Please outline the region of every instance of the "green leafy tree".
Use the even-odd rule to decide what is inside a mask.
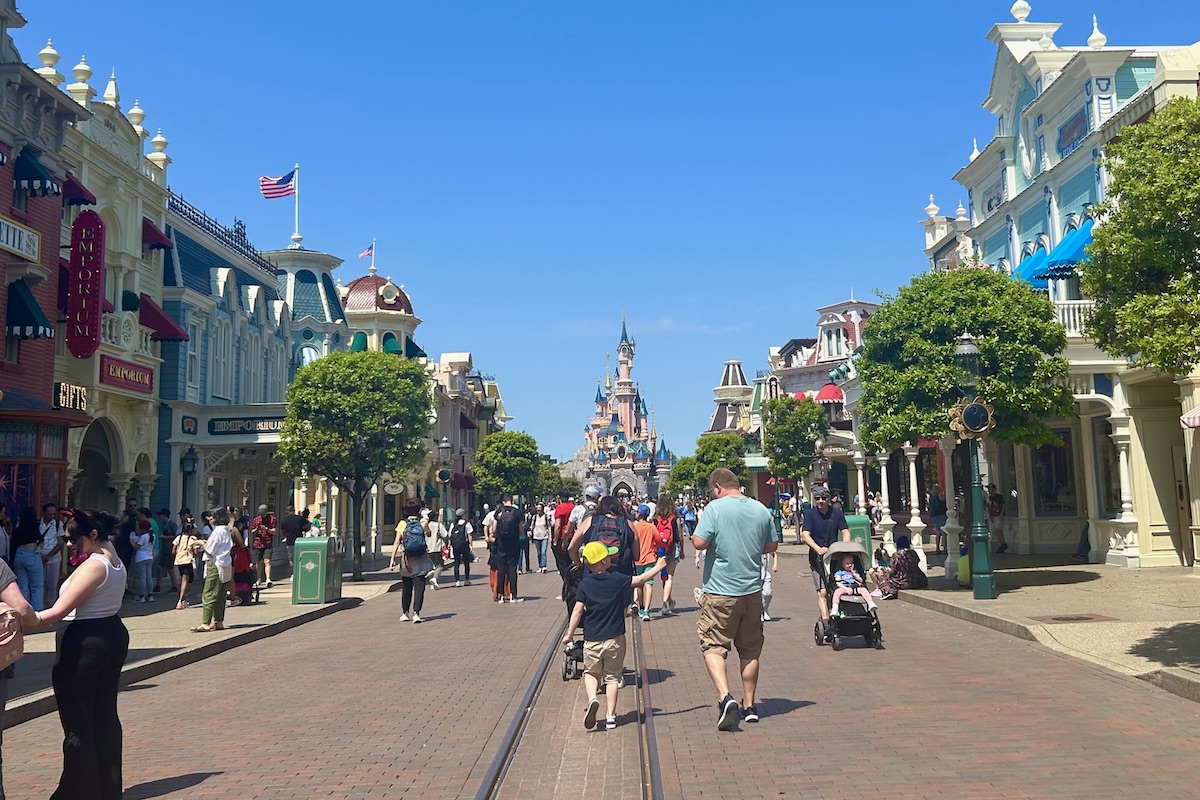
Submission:
[[[563,477],[558,465],[544,462],[539,465],[538,480],[538,486],[535,492],[537,498],[555,497],[563,486]]]
[[[697,477],[697,462],[693,456],[685,456],[677,459],[672,467],[663,491],[674,497],[685,493],[690,487],[693,492],[700,492],[703,488]]]
[[[481,489],[487,494],[494,496],[509,491],[515,495],[532,495],[537,489],[542,462],[535,439],[529,434],[522,432],[501,431],[487,435],[477,449],[474,468]]]
[[[876,452],[916,438],[938,439],[949,434],[947,409],[960,398],[953,358],[962,332],[970,331],[981,354],[981,379],[976,393],[994,405],[997,425],[992,435],[1001,440],[1035,446],[1057,441],[1044,420],[1074,414],[1073,394],[1055,382],[1067,376],[1068,362],[1058,355],[1067,345],[1063,326],[1056,321],[1051,301],[1021,283],[991,269],[966,267],[950,271],[922,274],[879,307],[864,330],[863,352],[856,364],[863,390],[859,406],[859,438],[868,452]]]
[[[577,498],[581,498],[583,494],[584,488],[579,478],[573,475],[562,476],[562,480],[560,490],[566,490],[571,497]]]
[[[785,396],[767,400],[763,407],[763,425],[766,455],[769,459],[769,468],[772,474],[780,478],[802,478],[808,473],[812,461],[816,456],[816,442],[827,435],[830,427],[827,414],[822,406],[807,397],[801,400]]]
[[[699,491],[706,491],[708,478],[712,471],[723,466],[732,471],[742,481],[746,474],[745,462],[746,446],[744,438],[739,433],[730,432],[703,436],[698,439],[695,453],[697,486]],[[721,458],[725,458],[725,464],[721,463]]]
[[[1106,200],[1096,211],[1103,224],[1096,226],[1088,253],[1091,260],[1079,266],[1082,289],[1098,303],[1088,322],[1088,331],[1106,351],[1130,357],[1169,374],[1186,374],[1200,361],[1200,99],[1173,99],[1143,123],[1122,128],[1120,138],[1106,145],[1105,163],[1113,177]]]
[[[413,470],[425,457],[432,397],[424,369],[418,363],[379,352],[335,352],[299,369],[287,392],[287,413],[282,427],[277,455],[285,472],[326,477],[349,498],[352,512],[353,579],[362,580],[362,503],[383,472],[401,476]]]

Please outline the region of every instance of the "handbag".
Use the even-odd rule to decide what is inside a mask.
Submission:
[[[6,668],[14,663],[24,655],[23,638],[23,633],[17,612],[6,605],[0,604],[0,669]]]
[[[441,558],[442,556],[443,561],[448,562],[452,559],[450,546],[443,545],[440,550]]]

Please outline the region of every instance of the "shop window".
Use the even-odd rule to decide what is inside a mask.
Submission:
[[[60,506],[66,498],[63,492],[63,470],[43,466],[41,470],[40,495],[37,505],[38,510],[46,503],[53,503]]]
[[[6,336],[5,355],[5,361],[14,364],[19,363],[20,359],[21,339],[19,336]]]
[[[1109,419],[1094,419],[1092,423],[1095,457],[1096,488],[1100,514],[1104,519],[1114,519],[1121,513],[1121,493],[1118,449],[1111,439],[1112,427]]]
[[[1078,500],[1075,476],[1072,434],[1071,429],[1054,429],[1053,433],[1061,440],[1061,445],[1045,445],[1034,450],[1033,467],[1035,512],[1039,516],[1074,516],[1077,512]]]
[[[189,338],[187,345],[186,379],[188,387],[199,387],[199,345],[200,335],[199,326],[193,322],[188,324],[187,330]]]
[[[0,426],[0,457],[11,458],[34,458],[36,454],[36,441],[37,427],[35,423],[12,422],[2,422]]]
[[[17,187],[13,190],[12,203],[12,208],[14,211],[25,212],[27,208],[28,193],[25,189]]]
[[[42,458],[53,460],[65,460],[65,430],[62,426],[43,425],[41,441]]]
[[[36,507],[36,500],[34,496],[34,465],[29,463],[8,463],[0,462],[0,505],[5,505],[9,510],[11,518],[17,518],[20,510],[26,507]]]

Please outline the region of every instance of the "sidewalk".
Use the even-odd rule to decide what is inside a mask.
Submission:
[[[275,635],[286,630],[386,594],[399,579],[395,571],[387,571],[387,560],[364,562],[364,581],[352,582],[347,571],[344,576],[341,601],[319,605],[292,605],[290,578],[263,590],[259,604],[227,609],[225,630],[206,633],[191,633],[190,628],[201,623],[200,586],[192,593],[195,604],[184,610],[175,610],[176,596],[160,593],[151,604],[136,604],[126,600],[121,609],[121,617],[130,633],[130,649],[122,675],[122,685],[129,685],[242,645]],[[3,724],[7,728],[55,710],[50,678],[56,647],[55,628],[28,634],[25,639],[25,654],[16,667],[16,676],[9,681],[9,700]]]
[[[1135,570],[1072,561],[1068,556],[992,555],[998,593],[996,600],[974,600],[971,591],[945,579],[942,556],[928,555],[929,589],[901,591],[901,600],[997,630],[1100,665],[1123,674],[1139,677],[1181,696],[1200,702],[1200,579],[1186,566]],[[795,544],[795,529],[786,529],[783,555],[807,555],[807,548]]]

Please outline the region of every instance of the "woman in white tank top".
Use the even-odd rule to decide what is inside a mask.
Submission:
[[[64,763],[59,785],[50,800],[84,800],[121,797],[122,793],[122,730],[117,711],[117,695],[121,671],[128,651],[129,635],[118,614],[126,583],[126,570],[108,540],[119,524],[113,515],[75,510],[65,532],[78,565],[62,587],[58,599],[51,609],[35,613],[38,624],[52,624],[65,619],[70,623],[57,632],[57,656],[52,672],[52,683],[64,731]]]

